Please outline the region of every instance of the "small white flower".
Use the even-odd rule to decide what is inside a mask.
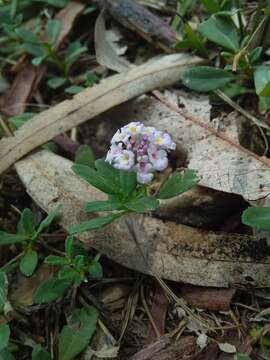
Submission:
[[[135,160],[135,156],[133,152],[128,150],[124,150],[118,154],[114,159],[113,162],[113,166],[118,169],[121,170],[129,170],[134,166]]]
[[[125,131],[119,130],[117,130],[117,131],[114,135],[111,141],[111,144],[114,144],[122,142],[125,144],[127,143],[130,135]]]
[[[133,169],[137,174],[137,181],[141,184],[147,184],[152,181],[156,172],[165,170],[168,166],[168,153],[176,148],[176,145],[170,136],[167,132],[160,131],[150,126],[148,127],[139,122],[131,122],[120,129],[115,133],[111,141],[111,147],[107,154],[106,159],[115,168],[123,170],[128,170]]]
[[[137,173],[137,179],[138,183],[142,184],[146,184],[151,182],[154,176],[154,170],[153,166],[149,163],[146,163],[142,162],[135,165],[135,169]]]
[[[108,152],[106,156],[106,158],[105,160],[111,164],[116,157],[122,152],[122,148],[121,144],[112,144],[109,151]]]
[[[155,131],[152,138],[154,140],[152,140],[154,144],[162,148],[170,150],[175,150],[176,146],[176,145],[172,140],[171,136],[168,133],[160,131]]]
[[[154,174],[152,173],[137,172],[137,182],[141,184],[147,184],[151,182],[153,180]]]
[[[151,145],[148,150],[149,159],[153,167],[156,171],[161,171],[165,170],[168,166],[168,162],[167,153],[166,151],[162,149],[160,150],[157,149],[156,146]]]
[[[127,132],[130,136],[135,136],[141,133],[141,132],[144,127],[144,125],[142,123],[138,122],[132,122],[122,128],[125,131],[123,132]]]

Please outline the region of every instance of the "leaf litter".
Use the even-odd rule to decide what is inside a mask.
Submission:
[[[13,138],[0,140],[0,168],[2,172],[14,164],[17,172],[30,198],[47,213],[57,208],[58,204],[62,205],[60,224],[64,230],[86,218],[81,209],[85,200],[101,200],[103,195],[74,176],[70,169],[72,163],[64,157],[45,151],[38,151],[17,162],[21,158],[53,138],[91,119],[84,127],[92,128],[92,135],[88,140],[80,136],[78,142],[64,144],[62,148],[72,154],[80,141],[91,141],[91,137],[100,143],[100,148],[108,142],[110,131],[134,119],[173,133],[179,151],[173,155],[175,164],[197,170],[201,178],[200,185],[184,196],[180,195],[172,204],[163,200],[160,212],[153,216],[145,215],[121,220],[103,230],[78,236],[88,250],[95,249],[107,257],[108,274],[126,273],[129,293],[110,313],[112,322],[116,324],[116,329],[108,322],[100,322],[99,326],[103,335],[98,342],[94,337],[85,354],[85,358],[118,358],[120,352],[123,359],[221,359],[241,351],[246,354],[251,354],[253,350],[247,336],[247,329],[240,326],[242,310],[245,306],[250,318],[257,312],[256,303],[244,300],[237,303],[233,296],[241,296],[250,288],[267,286],[269,273],[269,246],[264,238],[258,238],[240,226],[240,209],[249,202],[268,204],[269,160],[242,147],[238,140],[239,117],[230,114],[225,117],[225,126],[220,118],[210,120],[212,110],[207,96],[203,97],[174,88],[160,92],[154,90],[168,87],[179,81],[187,67],[200,63],[201,59],[188,55],[165,56],[132,69],[123,58],[119,68],[119,50],[107,47],[108,40],[103,43],[105,30],[101,13],[96,23],[96,57],[99,64],[124,74],[106,77],[97,85],[37,115],[15,132]],[[151,15],[143,8],[133,2],[121,2],[119,11],[115,11],[115,2],[111,0],[103,2],[110,15],[130,29],[165,51],[170,52],[178,33],[170,30],[165,22],[160,23],[161,37],[142,28],[143,22],[134,23],[131,16],[128,23],[122,21],[122,7],[131,14],[141,14],[154,23],[161,20],[155,15]],[[197,211],[205,201],[211,204],[214,213],[222,193],[222,198],[238,204],[231,219],[228,215],[220,217],[229,220],[231,232],[221,232],[229,226],[222,222],[215,228],[201,226],[195,221],[185,226],[181,220],[181,211],[187,212],[190,203],[199,204]],[[32,297],[40,278],[20,279],[10,294],[13,306],[27,316],[43,318],[39,309],[33,306]],[[67,42],[74,21],[86,7],[82,4],[70,2],[60,13],[67,19],[60,36]],[[19,90],[20,102],[12,96],[11,107],[18,113],[23,112],[42,79],[41,75],[37,82],[30,77],[26,91]],[[169,292],[160,297],[149,277],[132,277],[142,273],[151,275],[156,274],[165,279],[177,281],[169,284],[176,295],[172,300]],[[107,304],[98,300],[99,291],[94,292],[87,300],[106,314]],[[67,319],[67,325],[59,330],[59,318],[55,324],[54,335],[68,333],[71,340],[74,332]],[[66,354],[60,341],[62,358],[73,358],[80,344],[74,345]],[[68,295],[71,306],[60,302],[55,304],[56,308],[72,306],[76,290]],[[131,235],[131,228],[145,253],[143,258]],[[104,139],[96,136],[103,123],[108,131]],[[123,343],[107,342],[113,332]],[[52,275],[40,267],[41,278]],[[226,327],[243,330],[230,335]],[[78,13],[69,10],[69,6],[78,6]],[[189,215],[196,218],[196,204]],[[173,214],[165,217],[162,207]],[[115,284],[108,282],[108,290],[115,288]],[[145,339],[149,326],[153,334]],[[102,281],[92,285],[98,288],[103,286]],[[125,316],[120,313],[126,301]],[[182,282],[201,286],[192,288]],[[177,302],[177,296],[182,296],[185,301]],[[15,310],[11,316],[15,320],[18,316]],[[139,329],[144,329],[144,336],[139,335]],[[90,337],[81,340],[89,344]],[[137,96],[153,91],[152,95]],[[121,284],[122,274],[116,281]],[[54,310],[44,309],[52,315]],[[79,302],[86,304],[78,295]],[[103,57],[106,46],[108,53]],[[13,89],[19,89],[13,82]],[[54,339],[51,346],[57,346]],[[20,80],[18,85],[26,85]],[[232,339],[242,339],[235,343]],[[128,298],[135,302],[128,303]]]

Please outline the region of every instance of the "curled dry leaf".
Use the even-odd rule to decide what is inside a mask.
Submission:
[[[126,216],[100,230],[79,234],[77,238],[117,262],[128,267],[148,274],[157,273],[163,278],[208,286],[224,287],[241,285],[250,286],[267,286],[269,277],[270,261],[266,256],[270,251],[270,247],[264,239],[257,239],[251,236],[243,236],[231,234],[220,234],[200,230],[168,221],[167,222],[148,216]],[[93,188],[73,173],[71,169],[72,162],[47,151],[41,151],[17,163],[16,168],[18,173],[31,197],[48,213],[61,204],[62,208],[61,224],[66,229],[89,218],[82,210],[86,201],[104,200],[104,194]],[[141,252],[129,231],[131,225],[145,257],[141,257]]]
[[[176,82],[181,79],[183,73],[189,66],[193,66],[199,62],[199,58],[190,56],[183,54],[174,54],[161,57],[153,62],[144,64],[127,72],[107,78],[99,84],[83,91],[78,94],[71,100],[67,100],[60,103],[52,108],[37,115],[23,125],[14,135],[14,137],[4,138],[0,141],[0,174],[16,161],[38,146],[48,141],[54,137],[74,127],[119,104],[144,93],[160,87],[166,86]]]

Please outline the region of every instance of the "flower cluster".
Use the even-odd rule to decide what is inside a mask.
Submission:
[[[173,150],[177,147],[168,133],[157,130],[153,127],[147,127],[139,122],[132,122],[117,131],[111,141],[111,145],[106,157],[106,161],[110,163],[115,168],[123,170],[132,170],[137,172],[137,181],[142,184],[150,183],[154,177],[155,171],[162,171],[166,169],[168,165],[168,160],[167,155],[170,150]]]

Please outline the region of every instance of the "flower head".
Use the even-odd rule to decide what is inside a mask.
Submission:
[[[131,122],[120,129],[116,132],[111,141],[111,146],[107,154],[106,159],[115,168],[123,170],[132,170],[137,172],[137,181],[142,184],[150,183],[153,179],[156,171],[164,171],[168,166],[168,152],[175,149],[176,145],[168,133],[157,130],[153,127],[147,127],[139,122]]]

